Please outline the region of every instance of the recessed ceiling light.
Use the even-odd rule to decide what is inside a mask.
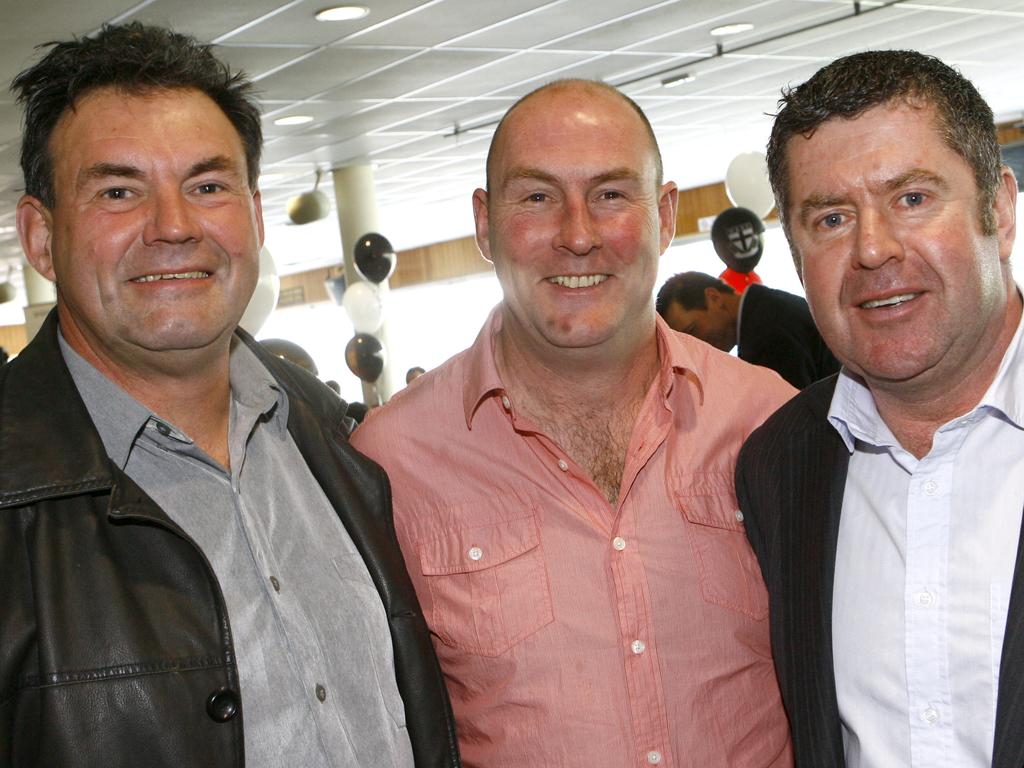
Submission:
[[[315,14],[315,19],[319,21],[349,21],[362,18],[369,13],[369,8],[364,6],[356,5],[341,5],[322,9]]]
[[[754,24],[746,22],[740,22],[719,26],[711,29],[710,34],[714,36],[727,36],[749,31],[754,29]]]
[[[278,126],[291,126],[307,124],[314,120],[314,116],[304,115],[290,115],[275,119],[274,124]]]
[[[685,72],[674,76],[666,78],[661,81],[661,85],[664,87],[674,87],[694,81],[696,77],[693,73]]]

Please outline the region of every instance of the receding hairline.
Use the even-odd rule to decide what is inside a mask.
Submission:
[[[608,96],[629,109],[639,120],[648,141],[655,167],[656,184],[660,186],[663,181],[663,168],[660,148],[649,120],[643,111],[635,101],[615,87],[599,80],[577,79],[561,79],[543,85],[521,97],[507,110],[497,125],[490,143],[486,160],[486,188],[490,192],[493,177],[492,170],[497,158],[499,143],[503,140],[507,122],[521,106],[539,96],[554,92],[574,92]]]

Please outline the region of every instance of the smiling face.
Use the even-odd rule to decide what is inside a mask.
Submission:
[[[210,98],[194,90],[154,91],[136,95],[105,88],[84,95],[59,121],[50,141],[56,201],[52,210],[28,195],[19,203],[18,224],[23,246],[35,269],[56,282],[61,333],[76,350],[108,374],[143,369],[170,352],[226,353],[230,337],[252,294],[258,274],[258,254],[263,234],[259,194],[249,190],[243,145],[231,122]]]
[[[897,103],[874,107],[853,120],[833,119],[820,126],[809,139],[796,135],[788,144],[790,208],[788,214],[791,243],[802,267],[802,276],[812,314],[826,342],[840,359],[873,388],[898,392],[928,388],[933,392],[960,385],[977,372],[995,370],[1016,316],[1007,307],[1018,302],[1008,263],[1014,236],[1015,181],[1005,169],[993,205],[998,229],[994,235],[983,235],[979,219],[977,186],[971,167],[944,143],[937,130],[934,109]],[[987,380],[973,386],[985,390]]]
[[[653,291],[658,259],[674,235],[676,192],[674,183],[658,185],[653,148],[639,117],[617,94],[575,83],[546,89],[526,99],[508,116],[493,151],[490,191],[477,190],[474,196],[477,242],[484,256],[493,262],[503,290],[505,313],[502,331],[542,352],[619,345],[624,349],[650,342],[654,330]]]

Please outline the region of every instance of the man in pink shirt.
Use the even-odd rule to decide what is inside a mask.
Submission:
[[[744,438],[795,391],[777,376],[668,329],[653,311],[657,261],[674,236],[676,184],[662,181],[660,154],[649,124],[637,106],[613,88],[593,81],[561,81],[537,90],[512,106],[495,133],[487,163],[488,189],[473,193],[478,246],[494,267],[505,294],[472,347],[428,374],[369,416],[352,443],[385,466],[392,480],[397,533],[436,645],[454,706],[466,766],[530,766],[757,768],[792,765],[788,731],[770,655],[766,595],[756,561],[748,547],[733,490],[733,463]]]

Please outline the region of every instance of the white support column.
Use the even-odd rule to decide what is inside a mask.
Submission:
[[[332,170],[332,176],[337,204],[337,215],[343,248],[346,285],[351,285],[362,279],[355,268],[353,253],[354,246],[360,237],[369,232],[379,232],[378,213],[372,165],[354,165]],[[405,383],[399,381],[391,361],[391,351],[387,334],[388,324],[386,308],[382,327],[374,335],[383,345],[387,356],[385,368],[375,385],[363,383],[364,402],[372,406],[379,397],[381,402],[385,402]],[[389,288],[387,280],[376,286],[385,301]]]

